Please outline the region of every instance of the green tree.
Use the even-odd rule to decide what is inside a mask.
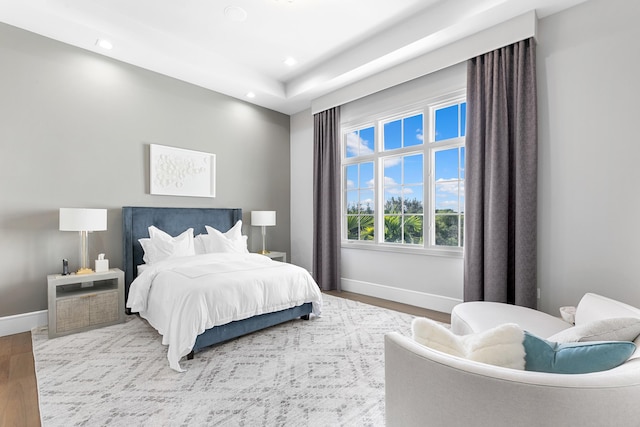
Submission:
[[[384,242],[414,244],[422,244],[424,240],[423,226],[424,222],[422,202],[416,198],[404,200],[400,197],[393,197],[385,202],[384,231]],[[369,203],[349,206],[347,210],[348,240],[374,240],[375,236],[374,225],[374,212]],[[406,215],[410,213],[419,215]]]
[[[348,206],[347,211],[347,238],[350,240],[374,240],[374,210],[370,203],[366,202]]]
[[[395,243],[422,244],[424,240],[423,229],[423,215],[406,215],[409,214],[422,214],[424,209],[422,201],[416,198],[410,199],[404,199],[401,197],[392,197],[386,200],[384,209],[385,215],[385,241]]]
[[[410,199],[405,199],[403,205],[403,201],[401,197],[391,197],[390,199],[386,200],[385,204],[384,209],[385,214],[416,213],[423,213],[423,203],[416,198]]]
[[[405,216],[404,232],[404,243],[411,244],[421,244],[424,242],[423,225],[423,215],[412,215],[410,216]]]
[[[385,215],[385,242],[400,243],[402,238],[402,223],[400,215]]]
[[[385,215],[385,241],[393,243],[422,244],[424,240],[423,229],[423,215]]]
[[[463,216],[460,216],[460,224],[458,220],[459,217],[457,213],[450,209],[442,209],[436,210],[435,225],[435,244],[442,246],[462,246],[462,242],[459,241],[458,235],[459,227],[463,226]],[[463,228],[460,231],[460,237],[462,240]]]

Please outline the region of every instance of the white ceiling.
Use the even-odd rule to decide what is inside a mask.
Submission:
[[[312,99],[457,40],[532,10],[541,18],[587,0],[180,0],[0,0],[0,21],[57,40],[287,114],[292,114],[308,108]],[[247,18],[240,23],[229,19],[223,13],[228,6],[243,8]],[[114,45],[110,51],[96,45],[97,38],[106,38]],[[298,63],[292,67],[283,63],[287,57],[294,57]],[[245,96],[250,91],[256,95],[251,100]]]

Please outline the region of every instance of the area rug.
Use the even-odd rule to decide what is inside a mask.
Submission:
[[[32,331],[41,418],[44,426],[99,426],[103,425],[170,426],[380,426],[384,425],[384,334],[393,330],[409,336],[413,316],[325,294],[322,316],[308,321],[296,320],[245,336],[200,352],[191,362],[183,358],[180,365],[188,371],[181,374],[170,369],[159,334],[138,316],[127,316],[126,323],[49,340],[45,327]]]

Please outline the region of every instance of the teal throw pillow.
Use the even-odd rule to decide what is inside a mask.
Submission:
[[[635,343],[623,341],[602,341],[559,343],[551,342],[535,336],[525,331],[524,339],[525,357],[525,370],[531,371],[566,374],[580,374],[607,370],[618,366],[625,362],[634,352],[636,348]]]

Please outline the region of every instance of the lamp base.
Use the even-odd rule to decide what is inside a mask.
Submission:
[[[88,268],[81,268],[75,273],[78,275],[87,274],[91,274],[95,272],[92,269]]]
[[[262,250],[257,253],[261,254],[266,255],[264,254],[268,254],[271,252],[265,249]]]

